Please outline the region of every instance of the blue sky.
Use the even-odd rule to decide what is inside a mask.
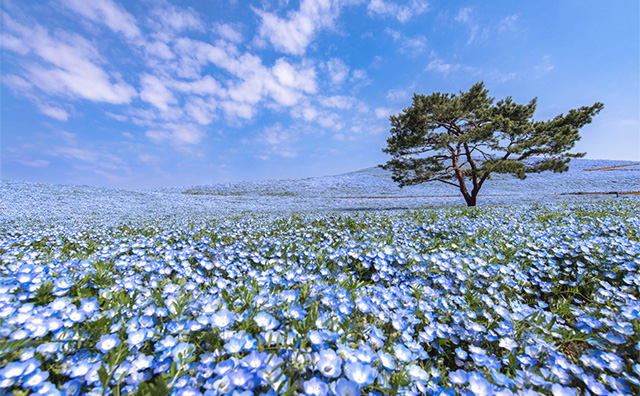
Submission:
[[[575,151],[587,151],[587,158],[640,160],[640,95],[639,10],[637,1],[515,1],[281,0],[135,1],[102,0],[2,1],[1,177],[5,179],[136,188],[204,184],[249,180],[330,175],[385,163],[388,158],[382,151],[389,133],[389,116],[410,105],[413,93],[459,92],[482,80],[495,98],[511,96],[520,103],[538,97],[537,119],[546,119],[580,106],[602,101],[606,107],[583,132]]]

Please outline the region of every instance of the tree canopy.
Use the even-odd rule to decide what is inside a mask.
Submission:
[[[547,171],[566,172],[570,158],[582,157],[585,153],[568,153],[580,138],[579,129],[592,121],[593,116],[603,109],[603,104],[598,102],[592,105],[570,110],[566,115],[561,114],[548,121],[536,121],[532,118],[536,108],[537,98],[532,99],[528,104],[516,104],[510,96],[494,104],[483,82],[479,82],[472,86],[468,92],[462,92],[458,95],[437,92],[427,96],[414,93],[413,104],[397,115],[390,116],[391,134],[383,151],[393,157],[383,167],[392,171],[393,178],[401,187],[433,181],[439,181],[459,188],[468,206],[475,206],[479,190],[492,173],[506,173],[525,179],[526,173]]]

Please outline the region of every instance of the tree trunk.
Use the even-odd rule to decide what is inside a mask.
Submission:
[[[467,195],[464,195],[465,200],[468,206],[468,207],[472,207],[476,206],[476,197],[475,195],[471,195],[465,194]]]

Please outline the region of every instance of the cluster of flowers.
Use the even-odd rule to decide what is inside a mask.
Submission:
[[[640,394],[640,203],[625,200],[582,204],[426,211],[422,212],[297,215],[197,221],[189,225],[160,220],[139,227],[102,225],[97,218],[91,224],[35,225],[18,230],[6,221],[0,230],[0,394],[95,395],[147,394],[206,395],[300,394],[313,395],[451,394],[498,395],[625,395]]]

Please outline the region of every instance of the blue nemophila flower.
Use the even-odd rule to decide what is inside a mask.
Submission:
[[[339,396],[360,396],[361,394],[360,387],[355,383],[344,378],[341,378],[336,381],[331,383],[330,387],[334,395]]]
[[[382,366],[391,371],[396,369],[396,365],[392,355],[388,353],[381,350],[381,351],[378,352],[378,356],[382,365]]]
[[[189,343],[185,342],[180,342],[172,348],[171,353],[174,362],[183,362],[192,355],[195,349],[195,346]]]
[[[88,299],[82,299],[81,301],[81,305],[80,310],[86,315],[90,315],[99,310],[99,306],[98,299],[96,298],[90,298]]]
[[[178,339],[172,335],[168,335],[156,343],[156,349],[159,350],[164,350],[169,349],[173,347],[178,343]]]
[[[324,349],[319,352],[318,359],[316,366],[318,370],[324,376],[328,378],[335,378],[339,377],[342,371],[341,367],[342,365],[342,358],[335,353],[332,349]]]
[[[468,353],[461,347],[457,348],[456,347],[455,352],[456,354],[459,359],[464,360],[468,357]]]
[[[54,384],[45,381],[38,387],[36,392],[34,393],[38,395],[57,396],[61,396],[63,395]]]
[[[219,363],[215,366],[213,371],[218,375],[221,376],[229,373],[233,371],[238,365],[238,359],[234,357],[233,357]]]
[[[62,344],[57,342],[47,342],[49,343],[40,344],[36,349],[37,352],[43,355],[50,355],[59,352]]]
[[[495,384],[503,386],[510,386],[514,383],[513,382],[510,378],[503,374],[496,371],[491,371],[491,376],[493,377],[494,381]]]
[[[279,326],[279,322],[272,315],[265,312],[259,312],[254,318],[255,323],[261,328],[266,331],[272,330]]]
[[[467,381],[467,372],[461,369],[457,370],[449,373],[449,381],[453,383],[458,385],[465,384]]]
[[[576,390],[572,389],[573,388],[566,387],[556,383],[552,385],[551,390],[553,396],[577,396],[577,394]]]
[[[378,374],[376,369],[369,365],[358,363],[360,362],[350,362],[345,364],[344,369],[346,375],[350,380],[354,382],[360,386],[364,386],[372,384]]]
[[[153,335],[153,332],[145,328],[137,330],[128,333],[127,344],[132,347],[139,347],[149,338]]]
[[[261,368],[265,365],[269,355],[264,352],[259,352],[254,350],[241,360],[242,366],[247,368],[253,371],[257,370]]]
[[[216,328],[225,329],[231,325],[235,320],[235,314],[227,309],[226,308],[222,308],[211,316],[211,326]]]
[[[378,357],[375,351],[369,346],[365,344],[361,344],[358,348],[354,350],[352,356],[356,358],[359,361],[365,364],[372,364]]]
[[[312,377],[311,379],[303,383],[303,387],[306,394],[310,396],[326,396],[328,391],[328,387],[326,383],[323,382],[320,378],[316,377]]]
[[[245,347],[246,340],[244,338],[235,336],[226,341],[224,348],[228,353],[233,354],[237,353],[243,350]]]
[[[172,360],[169,358],[166,358],[162,359],[158,359],[158,360],[153,369],[153,373],[155,374],[159,374],[166,373],[170,370],[172,364]]]
[[[102,352],[102,353],[106,353],[120,344],[119,338],[117,334],[102,335],[96,345],[96,348]]]
[[[201,396],[202,394],[199,390],[193,387],[187,387],[179,390],[176,394],[178,396]]]
[[[256,386],[257,382],[257,378],[255,374],[247,370],[241,369],[237,369],[230,373],[229,377],[232,383],[235,387],[239,387],[245,389],[252,389]]]
[[[139,354],[131,363],[131,368],[134,370],[140,371],[141,370],[145,370],[152,367],[152,364],[154,360],[154,356],[148,356],[143,354]]]
[[[0,377],[6,379],[18,379],[22,377],[27,374],[27,371],[29,367],[29,364],[25,362],[12,362],[7,364],[4,368],[0,369]]]
[[[93,363],[86,361],[83,360],[72,365],[69,371],[69,376],[72,378],[76,378],[83,377],[92,369]]]
[[[491,383],[485,379],[481,373],[473,372],[468,374],[469,389],[474,395],[479,396],[490,396],[495,393],[494,389]]]
[[[35,389],[43,385],[49,376],[49,372],[45,371],[41,371],[40,369],[36,369],[36,370],[24,378],[23,380],[23,384],[30,388]]]
[[[412,364],[407,367],[408,371],[409,374],[414,381],[416,381],[425,382],[429,380],[430,376],[426,371],[417,365],[416,364]]]
[[[415,355],[407,348],[402,344],[400,343],[396,343],[393,348],[395,356],[399,361],[404,362],[410,362],[414,360],[415,359]]]
[[[311,330],[307,335],[307,337],[311,342],[314,346],[321,346],[325,344],[326,344],[323,333],[321,331]]]
[[[518,343],[513,340],[513,339],[509,337],[505,337],[500,340],[499,345],[501,347],[506,349],[511,352],[512,351],[518,346]]]

